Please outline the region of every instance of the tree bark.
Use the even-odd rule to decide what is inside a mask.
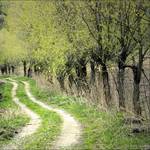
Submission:
[[[31,67],[29,67],[27,76],[30,77],[32,77],[32,71]]]
[[[141,115],[141,111],[140,100],[140,84],[141,76],[141,72],[138,67],[134,67],[133,70],[134,80],[133,87],[134,85],[133,94],[133,101],[134,111],[136,115]]]
[[[4,63],[4,71],[6,75],[8,74],[7,67],[6,63],[5,65]]]
[[[86,77],[87,75],[86,61],[85,58],[80,58],[77,63],[76,66],[75,70],[76,68],[76,76],[77,74],[76,82],[76,86],[79,86],[76,88],[80,90],[80,88],[88,89],[86,88],[88,88],[87,83]]]
[[[90,77],[90,82],[93,86],[95,83],[95,64],[93,60],[91,60],[90,63],[91,72]]]
[[[128,50],[124,44],[124,39],[122,39],[121,42],[121,48],[122,46],[120,53],[118,57],[118,70],[117,79],[118,85],[117,89],[118,88],[119,104],[119,108],[125,108],[125,94],[124,85],[124,81],[125,67],[124,68],[126,61],[126,60],[128,56],[127,52]]]
[[[117,92],[118,90],[119,102],[119,108],[125,108],[125,98],[124,83],[124,76],[125,70],[123,69],[119,69],[117,76],[117,80],[118,84],[117,87],[118,85],[117,89],[118,88]]]
[[[64,91],[65,91],[65,78],[66,74],[65,70],[62,70],[60,69],[57,74],[57,79],[60,85],[61,90]]]
[[[74,78],[72,74],[69,74],[68,79],[69,83],[69,87],[71,90],[74,80]]]
[[[1,67],[1,71],[2,75],[4,75],[5,69],[3,64]]]
[[[133,95],[133,99],[134,111],[136,115],[141,115],[141,110],[140,101],[139,96],[140,98],[140,93],[139,84],[138,84],[134,82],[134,86]]]
[[[11,66],[12,72],[12,74],[14,74],[15,68],[14,66]]]
[[[58,76],[57,79],[60,85],[61,90],[65,91],[63,90],[65,90],[64,81],[64,77],[60,76]]]
[[[107,106],[110,107],[111,103],[111,94],[110,89],[109,76],[106,65],[104,63],[102,67],[102,71],[103,85],[104,93]]]
[[[27,74],[27,66],[25,65],[27,65],[26,61],[23,61],[24,74],[25,77]]]
[[[8,73],[11,74],[11,67],[12,66],[8,65]]]

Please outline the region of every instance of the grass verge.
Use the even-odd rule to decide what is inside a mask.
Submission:
[[[81,99],[77,99],[77,98],[59,95],[56,95],[55,92],[46,91],[39,88],[34,80],[31,79],[27,81],[30,83],[32,93],[40,100],[50,105],[55,105],[53,106],[59,107],[68,111],[69,112],[79,120],[83,126],[83,138],[81,143],[77,148],[77,146],[73,149],[120,149],[124,150],[129,149],[140,149],[145,145],[149,145],[150,143],[150,135],[146,133],[134,134],[130,134],[129,128],[124,124],[123,119],[123,114],[113,111],[115,112],[106,112],[97,110],[96,106],[89,106],[84,103]],[[23,79],[26,80],[28,79]]]
[[[25,124],[29,122],[29,118],[24,114],[22,113],[21,112],[19,108],[12,100],[11,94],[12,86],[10,83],[7,83],[0,85],[0,93],[2,93],[2,99],[0,101],[0,147],[5,144],[9,143],[14,136],[14,135],[18,133],[18,132]]]
[[[69,112],[78,119],[81,123],[83,127],[83,132],[81,144],[73,148],[74,149],[86,149],[90,150],[95,149],[120,149],[124,150],[129,149],[141,149],[145,145],[149,145],[150,143],[150,135],[146,133],[136,134],[138,135],[132,134],[134,135],[130,134],[129,129],[123,122],[123,114],[113,111],[115,112],[106,112],[98,110],[97,110],[96,106],[89,106],[85,104],[83,100],[78,98],[70,97],[58,94],[56,91],[50,91],[41,89],[34,80],[22,77],[17,77],[16,80],[21,81],[27,81],[30,83],[31,89],[31,93],[39,100],[55,107],[56,107],[67,110]]]

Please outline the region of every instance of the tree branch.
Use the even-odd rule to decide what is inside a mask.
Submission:
[[[84,22],[87,26],[90,33],[96,42],[97,42],[97,40],[91,29],[84,16],[83,12],[81,12],[82,18]]]

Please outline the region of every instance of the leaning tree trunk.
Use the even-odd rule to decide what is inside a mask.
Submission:
[[[27,74],[27,65],[26,61],[23,61],[24,74],[25,77]]]
[[[104,94],[106,103],[109,108],[111,104],[111,96],[110,87],[109,80],[109,76],[106,65],[104,63],[102,66],[102,71],[103,85]]]

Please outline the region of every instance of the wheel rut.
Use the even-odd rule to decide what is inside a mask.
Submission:
[[[63,110],[55,108],[52,107],[38,100],[32,95],[30,91],[30,87],[28,83],[29,82],[23,82],[25,86],[25,89],[26,93],[30,100],[31,100],[35,103],[44,108],[48,110],[53,111],[60,115],[60,116],[63,121],[61,132],[61,134],[56,139],[53,144],[52,149],[57,149],[68,148],[77,144],[78,144],[81,137],[81,133],[82,131],[80,123],[76,120],[75,120],[73,116],[72,116],[68,113]]]
[[[21,109],[21,111],[28,115],[30,118],[30,122],[23,127],[19,133],[15,135],[11,143],[1,148],[1,150],[10,150],[19,149],[24,138],[26,138],[26,137],[31,135],[36,132],[39,127],[40,127],[41,123],[42,120],[41,120],[40,116],[35,113],[27,107],[27,106],[20,102],[16,95],[16,90],[17,92],[18,85],[14,80],[10,80],[13,85],[12,92],[12,99]]]

